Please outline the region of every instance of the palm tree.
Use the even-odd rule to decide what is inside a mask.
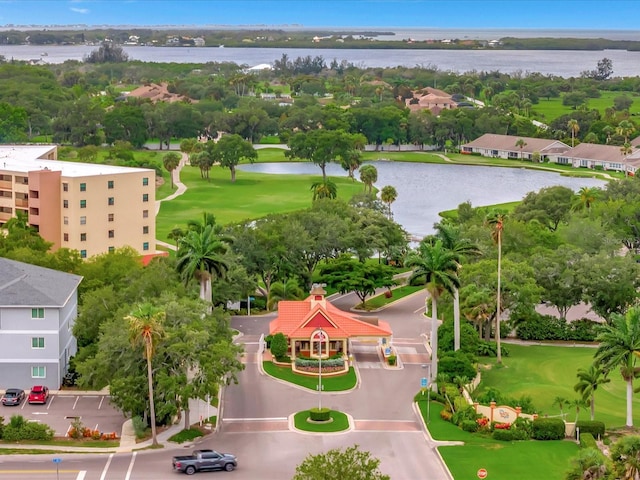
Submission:
[[[173,172],[179,165],[181,160],[181,156],[175,152],[171,152],[166,154],[163,158],[163,164],[166,170],[170,173],[171,185],[172,190],[174,186],[173,179]]]
[[[436,237],[443,241],[443,245],[457,256],[456,261],[458,265],[458,272],[465,256],[470,255],[476,256],[481,254],[479,247],[470,241],[461,237],[461,233],[459,227],[446,223],[441,222],[435,225],[437,232]],[[454,351],[460,350],[460,312],[459,291],[457,287],[454,292]]]
[[[590,211],[591,207],[599,196],[601,190],[596,187],[581,187],[578,193],[578,206],[587,210]]]
[[[392,218],[391,204],[397,199],[398,194],[396,188],[390,185],[382,187],[381,194],[381,200],[388,205],[388,218]]]
[[[181,238],[185,236],[185,231],[180,227],[175,226],[167,235],[167,238],[175,241],[177,247]]]
[[[501,339],[500,325],[501,315],[501,268],[502,246],[502,238],[503,226],[506,215],[499,212],[493,212],[486,221],[492,226],[492,236],[498,247],[497,286],[496,309],[496,327],[495,331],[497,363],[502,364]]]
[[[200,281],[200,298],[208,303],[212,301],[211,283],[212,275],[222,279],[229,267],[224,257],[228,249],[228,243],[215,232],[215,227],[207,224],[202,231],[191,230],[180,240],[177,255],[177,268],[186,284],[193,276]]]
[[[575,143],[575,139],[580,130],[580,127],[578,121],[574,119],[570,119],[567,124],[568,129],[569,128],[571,136],[572,142],[572,148],[574,147]]]
[[[521,153],[520,157],[522,161],[523,158],[523,149],[527,144],[525,140],[521,138],[516,141],[515,146],[520,148]]]
[[[271,286],[268,297],[267,308],[271,311],[280,300],[298,300],[304,298],[304,292],[295,279],[291,278],[285,282],[274,282]]]
[[[590,404],[591,419],[593,422],[595,415],[595,391],[597,390],[598,386],[610,382],[610,378],[607,378],[606,373],[595,365],[591,365],[588,370],[582,369],[578,369],[577,376],[579,381],[574,387],[574,391],[580,393],[585,401],[589,398]]]
[[[585,399],[581,398],[576,398],[568,402],[569,406],[574,407],[576,411],[575,422],[573,423],[577,423],[579,416],[580,410],[582,407],[586,407],[588,404]]]
[[[613,314],[611,323],[602,326],[602,330],[595,340],[601,343],[594,357],[597,366],[604,371],[609,371],[619,367],[621,375],[627,384],[626,426],[633,427],[633,382],[638,372],[636,362],[640,354],[640,307],[631,307],[624,316],[619,314]]]
[[[141,343],[144,347],[144,355],[147,365],[150,419],[152,434],[152,445],[157,446],[155,409],[153,387],[153,381],[152,360],[156,343],[162,337],[163,333],[162,323],[166,316],[165,312],[149,303],[145,303],[140,305],[124,319],[129,322],[129,334],[131,342],[135,346]]]
[[[372,165],[367,165],[360,167],[360,179],[365,185],[365,189],[368,189],[368,193],[372,193],[373,184],[377,181],[378,173],[376,168]]]
[[[564,406],[568,404],[570,402],[565,398],[560,396],[556,396],[552,404],[552,406],[558,406],[560,410],[562,418],[564,419],[564,414],[563,410]]]
[[[600,451],[595,448],[586,448],[579,451],[577,456],[572,459],[572,467],[565,476],[565,480],[597,480],[610,478],[611,471],[609,463],[606,457]]]
[[[437,332],[438,328],[437,301],[443,292],[453,293],[460,286],[459,279],[457,275],[458,265],[456,254],[444,247],[442,240],[438,239],[434,243],[422,242],[417,251],[410,254],[404,265],[408,267],[416,267],[409,280],[409,284],[418,277],[425,277],[425,286],[431,298],[432,306],[431,345],[432,350],[431,365],[431,381],[437,378],[437,365],[438,343]]]
[[[628,143],[629,137],[635,130],[633,123],[628,120],[622,120],[618,125],[616,129],[617,134],[624,137],[624,144]]]
[[[221,228],[218,224],[217,226],[215,216],[212,212],[203,212],[203,217],[202,221],[192,219],[187,221],[187,226],[189,231],[195,231],[199,233],[203,232],[206,226],[212,226],[216,232],[220,234]]]
[[[311,187],[311,189],[313,192],[313,201],[326,198],[331,199],[337,198],[337,185],[332,181],[328,179],[322,181],[314,182]]]
[[[629,435],[621,437],[614,445],[611,449],[611,459],[614,465],[615,473],[618,475],[614,478],[625,480],[636,480],[640,475],[640,436],[634,435]]]
[[[606,144],[609,144],[612,135],[614,131],[614,130],[609,124],[602,129],[602,131],[606,136]]]

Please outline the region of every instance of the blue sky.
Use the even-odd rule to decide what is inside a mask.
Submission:
[[[143,26],[164,25],[269,25],[300,24],[304,26],[347,27],[394,27],[473,28],[606,29],[635,30],[640,29],[636,23],[640,6],[639,0],[387,0],[141,0],[0,0],[0,25],[14,24],[19,25],[139,25]]]

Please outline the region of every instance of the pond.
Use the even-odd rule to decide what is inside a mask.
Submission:
[[[392,205],[394,219],[404,227],[412,236],[420,237],[434,232],[433,225],[440,220],[439,212],[456,208],[460,204],[469,200],[474,207],[521,200],[527,193],[551,186],[562,185],[577,191],[582,187],[604,187],[606,181],[590,178],[565,177],[557,173],[519,168],[506,168],[460,165],[412,163],[406,162],[374,161],[369,163],[378,169],[378,180],[375,185],[379,189],[387,185],[393,185],[398,193],[397,199]],[[269,174],[292,174],[321,175],[320,168],[311,163],[280,162],[278,163],[263,163],[238,166],[239,170]],[[331,176],[347,176],[346,172],[337,164],[328,164],[326,173]]]

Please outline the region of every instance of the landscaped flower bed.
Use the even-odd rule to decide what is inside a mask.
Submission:
[[[344,365],[340,366],[331,366],[325,367],[323,363],[322,369],[322,373],[332,373],[341,372],[345,370]],[[305,366],[307,367],[296,366],[296,370],[301,372],[314,373],[318,373],[318,366]]]

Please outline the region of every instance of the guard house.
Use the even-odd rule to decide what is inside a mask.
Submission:
[[[288,340],[290,356],[293,362],[297,356],[316,358],[320,355],[324,358],[338,353],[349,354],[349,341],[353,339],[376,342],[382,345],[390,345],[392,337],[392,332],[389,324],[374,317],[367,317],[359,316],[340,310],[327,301],[325,297],[326,293],[322,286],[314,285],[309,297],[300,301],[279,301],[278,306],[278,317],[270,322],[270,334],[283,333]]]

